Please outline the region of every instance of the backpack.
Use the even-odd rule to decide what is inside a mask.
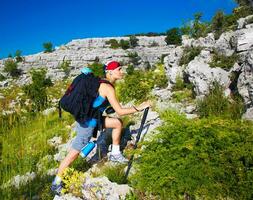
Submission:
[[[72,114],[77,122],[81,123],[83,122],[91,115],[92,111],[92,104],[94,100],[97,96],[100,83],[101,83],[100,78],[96,77],[91,73],[86,74],[82,73],[75,78],[71,84],[67,89],[65,93],[62,97],[59,102],[59,116],[61,119],[61,108],[62,108],[66,111]]]

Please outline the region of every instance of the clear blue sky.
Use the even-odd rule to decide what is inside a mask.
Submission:
[[[193,19],[193,14],[199,12],[203,12],[203,21],[209,21],[217,10],[222,10],[227,14],[231,13],[233,8],[237,6],[233,0],[140,0],[0,0],[0,58],[7,57],[9,53],[14,54],[17,49],[21,50],[23,55],[31,54],[43,51],[43,43],[49,41],[56,46],[67,43],[73,39],[93,37],[114,36],[146,32],[164,32],[170,28],[181,26],[183,21],[187,21]]]

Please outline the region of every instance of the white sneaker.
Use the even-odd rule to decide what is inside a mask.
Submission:
[[[113,155],[112,154],[109,156],[109,160],[113,162],[123,163],[122,164],[128,163],[129,160],[124,157],[121,153]]]

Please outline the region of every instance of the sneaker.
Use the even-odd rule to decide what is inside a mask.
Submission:
[[[128,163],[128,159],[127,159],[120,153],[121,154],[111,155],[109,156],[109,160],[113,162],[123,163],[122,164]]]
[[[56,184],[58,183],[53,182],[51,186],[51,190],[55,195],[59,195],[60,197],[62,189],[63,188],[62,183]]]

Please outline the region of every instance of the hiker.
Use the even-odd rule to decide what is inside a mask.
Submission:
[[[146,108],[151,106],[149,102],[145,102],[137,106],[133,106],[129,108],[122,108],[116,97],[115,92],[114,85],[116,81],[123,78],[123,72],[119,62],[111,61],[104,66],[104,70],[105,74],[104,82],[100,83],[98,90],[98,96],[94,101],[92,106],[95,108],[103,104],[103,105],[110,104],[117,114],[120,116],[131,114],[141,111]],[[52,184],[51,190],[60,195],[62,187],[61,176],[63,172],[78,156],[82,148],[88,143],[92,136],[94,130],[98,124],[97,118],[90,118],[82,123],[76,122],[76,129],[77,135],[72,144],[70,151],[64,159],[60,164],[57,174]],[[120,150],[120,143],[122,128],[122,122],[119,118],[107,117],[102,117],[103,128],[112,128],[112,149],[108,159],[113,162],[123,163],[127,163],[128,161],[122,154]]]

